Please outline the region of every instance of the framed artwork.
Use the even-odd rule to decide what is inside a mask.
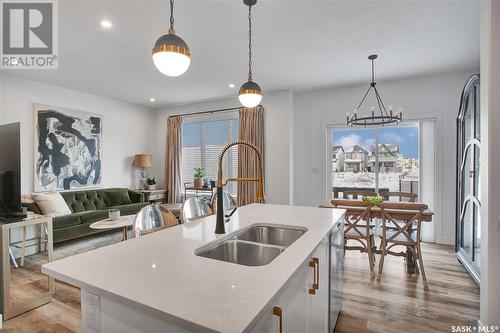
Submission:
[[[41,192],[54,190],[58,191],[102,186],[102,116],[86,112],[38,104],[33,104],[34,108],[34,188],[35,192]]]

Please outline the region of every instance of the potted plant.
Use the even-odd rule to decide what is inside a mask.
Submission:
[[[156,181],[154,176],[153,178],[147,178],[147,186],[148,190],[155,190]]]
[[[194,168],[195,173],[194,174],[194,179],[193,184],[195,188],[201,188],[202,186],[202,180],[204,176],[204,169],[199,167],[198,168]]]

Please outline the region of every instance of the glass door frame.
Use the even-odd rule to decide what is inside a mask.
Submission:
[[[478,197],[480,195],[478,185],[479,179],[478,158],[480,161],[481,144],[478,120],[477,116],[480,115],[480,106],[478,108],[480,83],[479,75],[473,75],[467,82],[462,93],[459,113],[456,120],[457,131],[456,152],[456,226],[455,249],[456,254],[459,260],[469,272],[478,284],[480,281],[480,267],[476,258],[475,248],[477,236],[477,224],[480,223],[480,213],[481,203]],[[471,210],[472,222],[471,220],[470,244],[470,249],[468,253],[462,246],[464,231],[462,223],[467,207]],[[469,175],[472,179],[468,193],[465,193],[465,181],[463,172],[468,169],[466,165],[467,159],[467,154],[471,155],[470,164],[473,170],[469,170]],[[470,126],[470,135],[467,139],[465,136],[465,120],[469,110],[469,106],[472,101],[473,103]]]
[[[398,125],[386,126],[351,127],[346,125],[334,124],[329,124],[325,125],[326,147],[326,187],[325,196],[326,200],[330,200],[332,193],[332,175],[331,162],[333,158],[333,153],[331,147],[333,147],[333,132],[336,131],[362,129],[375,129],[375,144],[378,150],[379,138],[378,129],[393,128],[418,127],[419,133],[419,161],[421,158],[422,153],[421,134],[421,120],[426,120],[429,118],[424,118],[422,119],[409,119]],[[375,156],[375,173],[379,174],[379,155],[378,152]],[[422,169],[420,165],[419,170],[419,176],[418,193],[421,193],[422,175]],[[379,177],[375,177],[375,188],[377,192],[379,188]],[[419,126],[414,126],[415,123]]]

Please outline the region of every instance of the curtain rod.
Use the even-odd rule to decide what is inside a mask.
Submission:
[[[211,110],[196,112],[181,114],[172,115],[167,118],[176,117],[180,117],[193,116],[205,114],[211,114],[219,112],[224,112],[238,110],[242,108],[242,107],[238,106],[240,107],[232,107],[228,108]],[[258,105],[257,107],[262,107],[262,105]]]

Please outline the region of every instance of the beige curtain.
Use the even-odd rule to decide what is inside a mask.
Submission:
[[[239,140],[248,142],[257,146],[261,151],[264,157],[265,128],[264,119],[264,108],[259,106],[251,109],[243,108],[239,110]],[[253,150],[246,146],[238,145],[238,177],[258,177],[258,161],[257,156]],[[238,182],[238,206],[242,206],[251,203],[256,202],[257,190],[257,183],[251,182],[247,183],[243,182]],[[263,158],[263,170],[264,166],[265,158]]]
[[[168,203],[175,203],[182,202],[181,173],[182,149],[182,138],[181,131],[182,117],[168,117],[167,122],[166,149],[165,156],[165,184],[168,194]]]

